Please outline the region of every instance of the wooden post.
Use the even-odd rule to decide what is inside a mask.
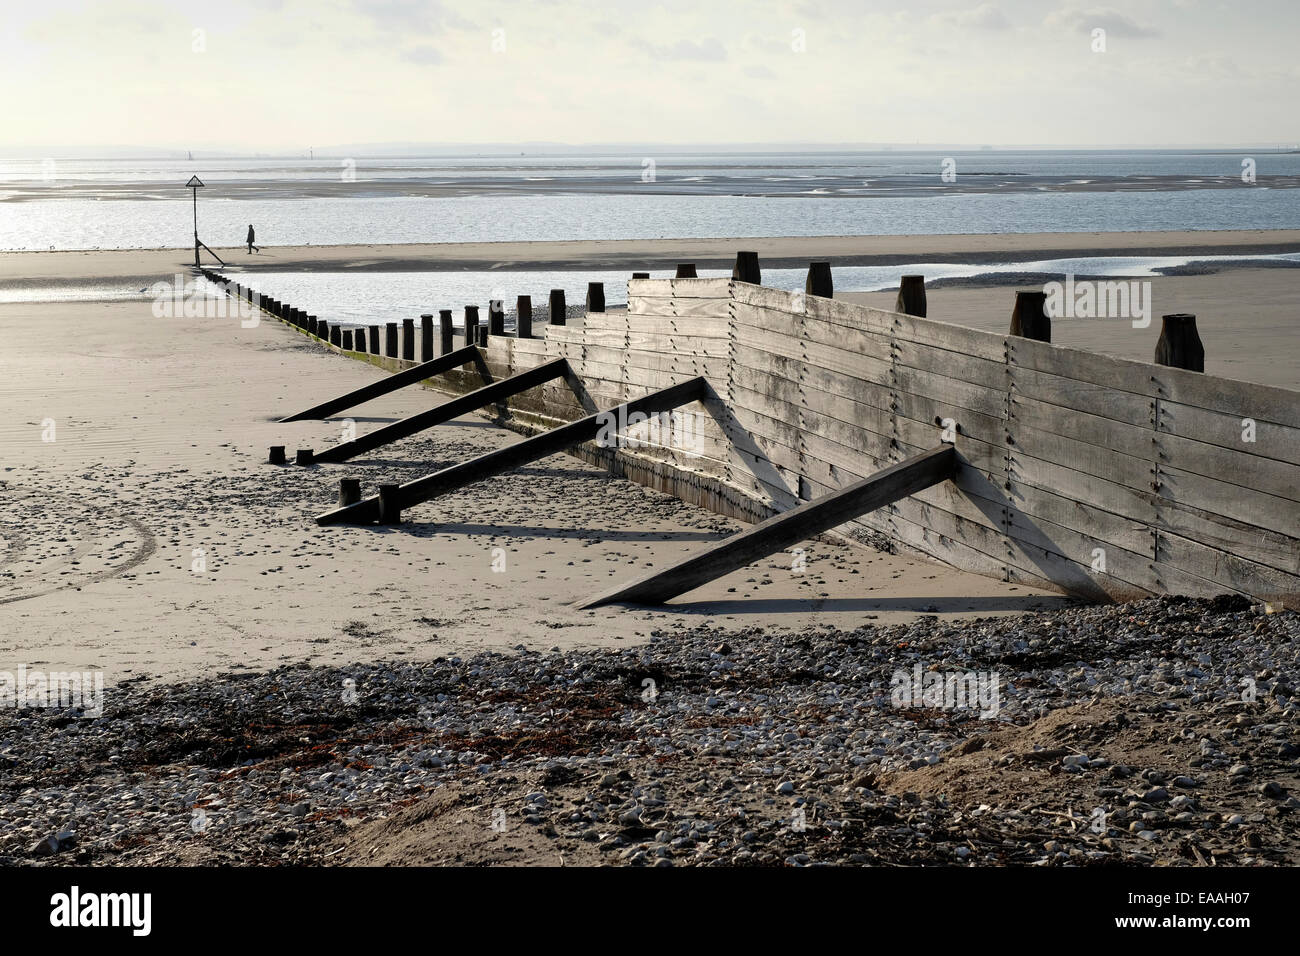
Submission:
[[[368,351],[366,336],[366,329],[363,327],[358,327],[354,332],[355,351],[363,353]]]
[[[899,290],[895,308],[896,312],[919,317],[927,317],[926,295],[923,275],[903,275],[900,280]]]
[[[589,282],[586,299],[586,311],[589,313],[593,312],[600,313],[605,312],[605,298],[603,282]]]
[[[316,324],[316,331],[317,337],[323,341],[328,342],[329,334],[329,325],[327,321],[323,320],[318,320]]]
[[[398,341],[398,326],[396,322],[390,322],[385,324],[385,347],[384,354],[388,357],[397,358],[399,354]]]
[[[482,348],[486,349],[489,345],[490,332],[488,325],[480,325],[476,327],[477,329],[477,344]]]
[[[340,481],[339,506],[344,507],[354,504],[360,500],[360,479],[354,478],[342,478]]]
[[[516,316],[516,334],[518,338],[532,338],[532,307],[530,295],[521,295],[517,297]]]
[[[1192,314],[1167,314],[1162,317],[1162,329],[1154,352],[1154,360],[1157,364],[1204,373],[1205,352],[1196,327],[1196,316]]]
[[[341,327],[336,323],[330,327],[330,343],[337,347],[342,347]]]
[[[464,306],[464,325],[465,345],[470,347],[478,344],[478,306]]]
[[[421,345],[421,362],[427,362],[434,358],[433,347],[433,315],[429,313],[420,315],[421,323],[420,341]]]
[[[270,446],[269,453],[269,462],[272,464],[282,465],[286,463],[285,446]]]
[[[1010,325],[1010,334],[1045,342],[1051,342],[1051,322],[1046,312],[1046,291],[1021,290],[1016,292],[1016,298]]]
[[[453,312],[449,310],[439,310],[440,355],[448,355],[454,350],[453,335]]]
[[[401,357],[405,360],[414,361],[414,319],[402,319],[402,348]]]
[[[757,252],[749,251],[738,251],[732,278],[741,281],[754,284],[761,284],[761,274],[758,256]]]
[[[635,280],[640,279],[650,279],[650,272],[634,272],[631,278]]]
[[[346,351],[354,351],[353,340],[353,332],[350,328],[342,331],[341,338],[341,348]]]
[[[552,325],[566,325],[567,309],[565,299],[565,293],[563,289],[551,289],[549,296],[548,322]]]
[[[490,335],[498,336],[505,334],[504,317],[504,300],[490,300],[489,305],[487,329]]]
[[[831,269],[829,261],[815,261],[810,263],[807,276],[805,290],[806,294],[833,299],[833,283]]]
[[[296,453],[296,463],[299,465],[311,465],[314,461],[314,454],[313,449],[308,448],[306,449],[298,449]]]
[[[369,328],[369,339],[370,353],[376,355],[381,354],[380,326],[372,324]]]
[[[385,525],[396,525],[401,523],[400,497],[399,484],[380,484],[378,491],[378,523]]]
[[[688,278],[698,278],[696,267],[694,263],[679,263],[676,268],[675,278],[681,279]]]

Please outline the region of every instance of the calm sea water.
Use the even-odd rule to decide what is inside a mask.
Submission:
[[[251,221],[262,245],[288,245],[487,241],[1168,230],[1300,228],[1300,153],[1239,151],[1035,151],[885,152],[545,156],[465,156],[389,159],[338,157],[305,159],[89,160],[0,160],[0,250],[185,247],[192,242],[191,199],[183,184],[196,173],[207,185],[199,193],[199,235],[211,246],[239,245]],[[1254,163],[1255,182],[1242,182],[1244,160]],[[940,178],[947,158],[953,160],[955,182]]]

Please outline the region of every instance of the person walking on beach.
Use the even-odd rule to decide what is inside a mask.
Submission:
[[[260,252],[260,248],[254,245],[255,237],[255,233],[253,225],[249,223],[247,236],[248,254],[250,254],[256,251]]]

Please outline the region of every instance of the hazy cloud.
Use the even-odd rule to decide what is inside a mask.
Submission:
[[[1104,28],[1110,36],[1125,37],[1155,37],[1161,35],[1159,30],[1139,23],[1129,16],[1108,8],[1082,10],[1075,8],[1068,8],[1050,14],[1043,24],[1050,29],[1062,29],[1076,32],[1087,33],[1096,28]]]
[[[1002,30],[1010,28],[1011,23],[999,8],[988,2],[971,9],[947,12],[933,15],[929,18],[932,23],[966,29]]]
[[[720,62],[727,59],[727,51],[720,41],[714,37],[707,37],[699,41],[682,39],[668,45],[644,44],[644,48],[655,58],[666,61]]]

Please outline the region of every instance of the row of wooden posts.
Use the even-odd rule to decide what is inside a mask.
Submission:
[[[414,319],[402,319],[400,342],[397,322],[389,322],[382,326],[347,328],[333,324],[272,297],[258,297],[252,290],[209,269],[201,269],[206,278],[251,303],[260,302],[262,309],[346,351],[362,352],[416,362]],[[1204,350],[1197,332],[1195,315],[1181,313],[1164,315],[1154,357],[1157,364],[1204,372]],[[1039,290],[1017,290],[1008,334],[1047,342],[1051,341],[1051,320],[1046,308],[1047,292]],[[463,344],[486,347],[491,336],[505,335],[504,300],[491,300],[485,325],[480,322],[478,305],[464,306]],[[919,317],[927,316],[926,293],[923,275],[903,275],[900,284],[894,311]],[[809,265],[804,293],[830,299],[834,294],[830,261],[814,261]],[[761,284],[761,271],[757,252],[739,251],[731,275],[738,281]],[[533,338],[533,311],[531,295],[519,295],[516,302],[516,338]],[[452,309],[438,311],[439,354],[447,354],[455,348]],[[564,289],[550,290],[547,319],[550,325],[564,325],[568,314]],[[430,361],[434,356],[434,315],[421,314],[420,361]],[[586,312],[604,312],[606,308],[603,282],[589,282],[585,304]],[[674,278],[698,278],[694,263],[679,263]],[[632,279],[649,279],[649,272],[632,273]]]

